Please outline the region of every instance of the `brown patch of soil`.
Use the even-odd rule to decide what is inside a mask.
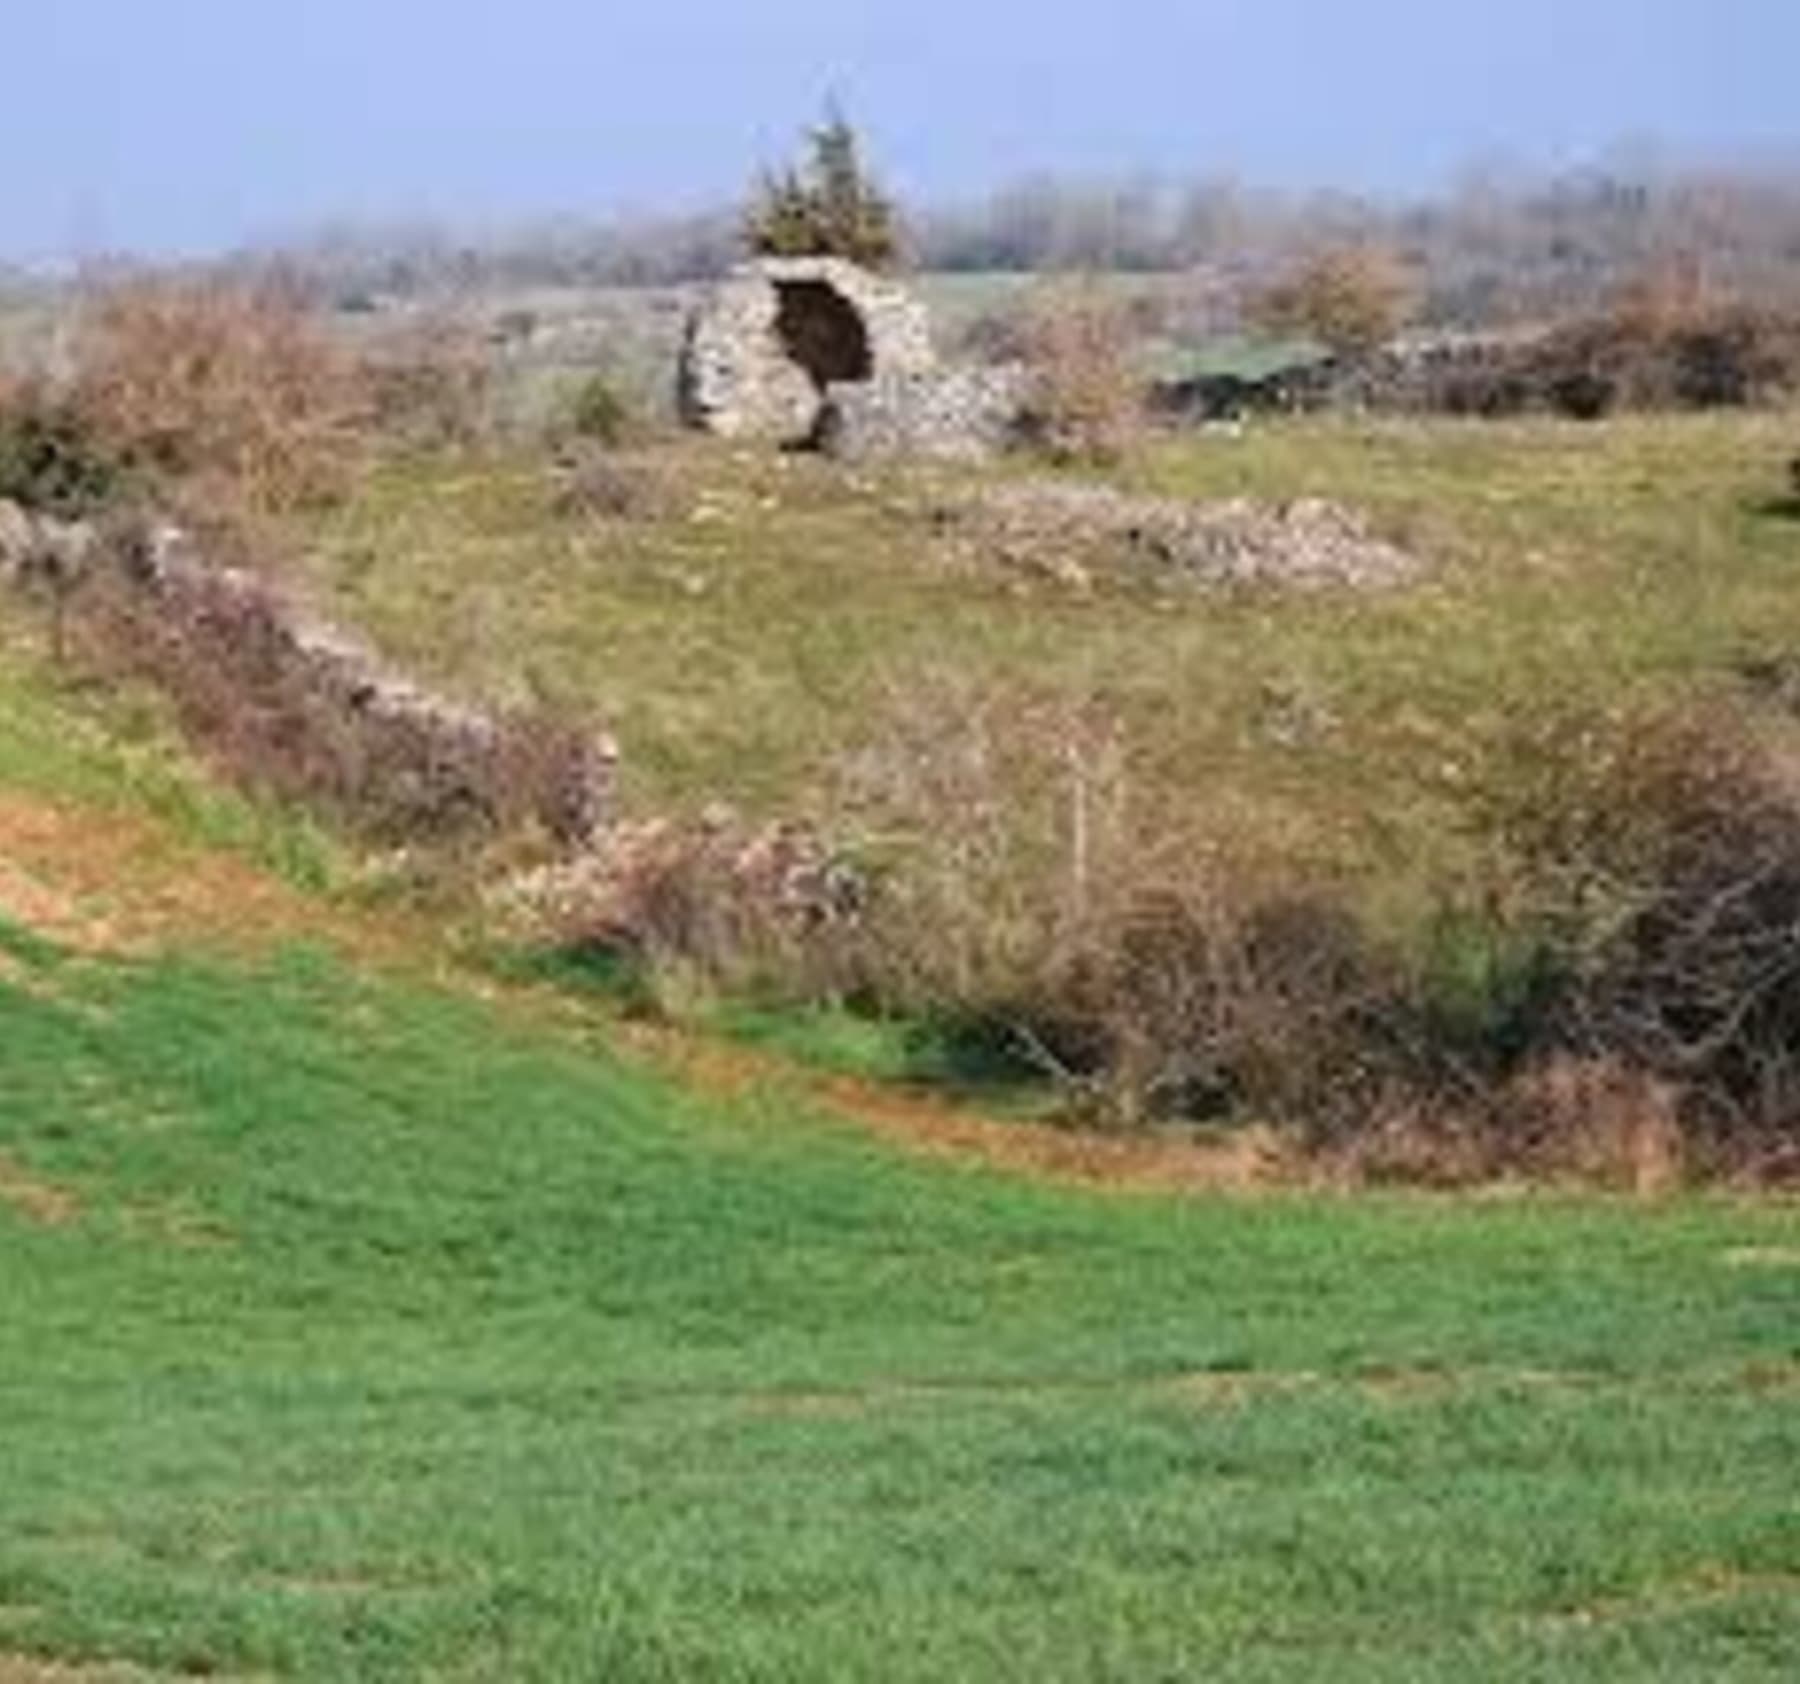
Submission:
[[[1756,1246],[1738,1248],[1725,1252],[1723,1260],[1726,1266],[1733,1269],[1756,1270],[1800,1270],[1800,1246]]]
[[[174,1675],[149,1671],[125,1662],[67,1663],[27,1655],[0,1653],[0,1684],[169,1684]],[[219,1684],[253,1684],[249,1678],[229,1678],[220,1674],[207,1674]]]
[[[8,1656],[0,1653],[0,1684],[149,1684],[150,1675],[129,1667],[113,1664],[73,1666],[25,1656]]]
[[[1800,1396],[1800,1360],[1787,1361],[1769,1360],[1749,1364],[1732,1379],[1733,1386],[1759,1395]]]
[[[47,1227],[60,1227],[74,1221],[79,1213],[79,1206],[73,1195],[33,1176],[9,1157],[0,1153],[0,1203],[36,1225]]]
[[[1610,1599],[1544,1616],[1541,1625],[1583,1627],[1665,1617],[1695,1611],[1759,1595],[1800,1597],[1800,1574],[1772,1573],[1747,1573],[1727,1566],[1708,1566],[1682,1579],[1647,1587],[1637,1595]]]
[[[81,951],[93,950],[105,933],[97,929],[72,898],[7,855],[3,832],[0,832],[0,917],[59,945]]]
[[[293,938],[322,939],[346,951],[370,955],[399,947],[374,919],[353,916],[305,895],[244,860],[177,840],[151,821],[123,813],[57,804],[11,791],[0,791],[0,912],[58,945],[88,954],[145,952],[174,941],[216,945],[251,953]]]
[[[1440,1403],[1493,1390],[1584,1388],[1606,1383],[1604,1377],[1586,1373],[1494,1368],[1390,1368],[1336,1373],[1317,1370],[1201,1370],[1153,1377],[1057,1377],[954,1381],[881,1381],[839,1389],[745,1393],[736,1400],[758,1418],[827,1420],[856,1418],[881,1407],[959,1399],[1104,1395],[1122,1398],[1163,1399],[1203,1410],[1238,1408],[1273,1400],[1325,1393],[1347,1393],[1394,1407]]]
[[[666,1026],[634,1024],[620,1030],[619,1039],[690,1087],[732,1100],[763,1089],[852,1122],[887,1141],[928,1157],[966,1162],[1065,1183],[1141,1192],[1202,1191],[1246,1193],[1309,1182],[1310,1174],[1267,1133],[1247,1129],[1224,1143],[1108,1135],[1028,1121],[1002,1122],[922,1094],[847,1076],[816,1072],[754,1049],[707,1041]]]
[[[1078,1183],[1155,1191],[1181,1190],[1247,1192],[1295,1180],[1298,1169],[1272,1138],[1250,1129],[1223,1143],[1115,1136],[1038,1123],[1004,1123],[851,1078],[833,1077],[820,1081],[816,1095],[824,1104],[886,1137],[934,1155],[978,1159],[993,1167]]]

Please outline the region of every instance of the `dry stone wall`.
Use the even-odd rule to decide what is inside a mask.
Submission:
[[[364,813],[387,812],[408,831],[529,817],[569,849],[591,845],[613,820],[618,750],[610,736],[591,733],[552,742],[509,718],[456,702],[413,683],[343,631],[307,616],[257,575],[208,563],[180,528],[159,522],[100,534],[86,523],[58,521],[0,501],[0,583],[58,582],[80,616],[89,600],[115,642],[124,637],[136,645],[113,650],[118,665],[156,680],[208,687],[240,714],[233,729],[281,739],[286,756],[328,778],[331,793]]]

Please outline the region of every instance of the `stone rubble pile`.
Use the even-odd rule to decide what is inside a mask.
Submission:
[[[950,515],[952,527],[971,531],[979,545],[1010,565],[1079,586],[1105,576],[1129,576],[1157,582],[1216,587],[1247,585],[1373,589],[1410,583],[1424,572],[1421,559],[1376,535],[1365,517],[1341,504],[1314,498],[1274,504],[1239,498],[1212,502],[1129,493],[1104,485],[1031,480],[990,488]]]
[[[570,858],[512,878],[490,896],[491,904],[527,938],[575,949],[674,953],[699,961],[727,962],[759,944],[853,924],[867,897],[867,881],[808,826],[782,822],[754,824],[717,805],[694,820],[649,819],[615,823],[590,849]]]

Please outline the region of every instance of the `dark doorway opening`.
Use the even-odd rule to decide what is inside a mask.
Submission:
[[[855,308],[829,284],[821,281],[777,282],[779,297],[777,331],[788,356],[807,373],[821,394],[834,382],[869,380],[874,370],[867,328]]]

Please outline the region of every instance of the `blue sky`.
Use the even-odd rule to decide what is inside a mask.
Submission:
[[[1800,152],[1800,0],[1004,0],[252,0],[5,0],[5,90],[0,115],[0,254],[55,258],[110,248],[199,250],[341,218],[430,217],[479,226],[551,212],[595,213],[693,207],[737,194],[757,160],[779,157],[832,88],[869,132],[887,176],[904,194],[956,198],[1039,169],[1087,175],[1232,173],[1257,183],[1399,190],[1437,185],[1475,159],[1555,166],[1590,161],[1621,141],[1656,139],[1674,155]]]

